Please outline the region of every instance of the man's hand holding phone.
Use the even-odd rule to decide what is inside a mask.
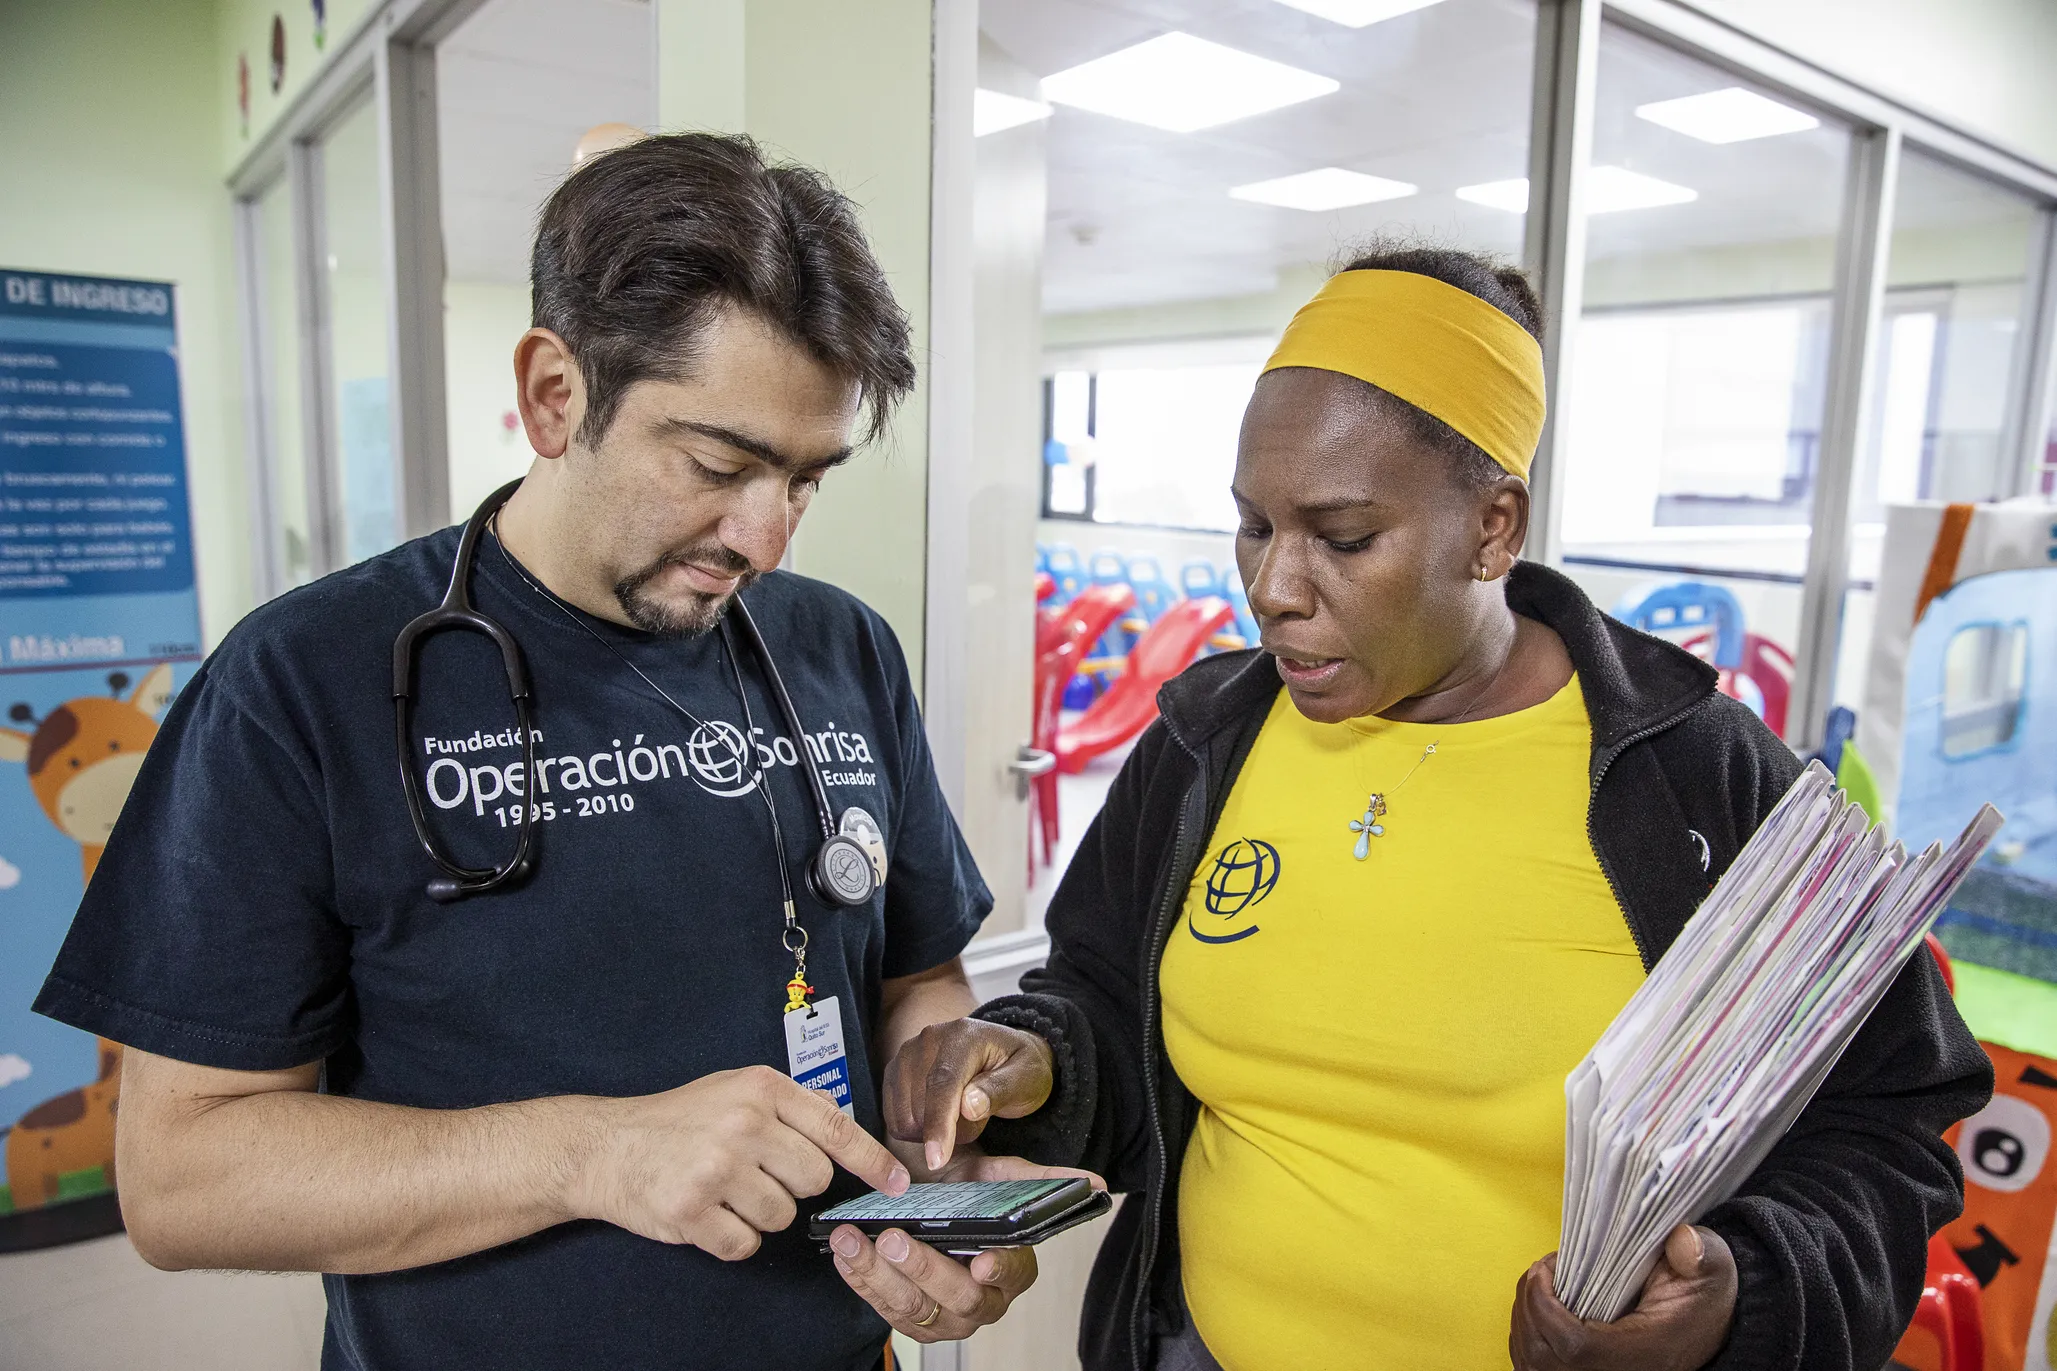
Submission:
[[[991,1117],[1021,1117],[1045,1103],[1054,1080],[1049,1046],[1032,1035],[966,1018],[926,1027],[905,1044],[885,1071],[883,1109],[888,1133],[918,1181],[996,1181],[1083,1177],[1104,1191],[1105,1182],[1086,1171],[1037,1165],[1017,1157],[989,1157],[972,1145]],[[1037,1276],[1034,1248],[1004,1248],[981,1252],[967,1263],[909,1238],[903,1230],[887,1230],[874,1242],[852,1225],[841,1225],[830,1236],[836,1266],[849,1284],[903,1334],[923,1343],[960,1339],[997,1320]]]

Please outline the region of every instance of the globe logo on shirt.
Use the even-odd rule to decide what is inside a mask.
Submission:
[[[727,721],[713,720],[702,724],[694,730],[686,746],[687,759],[696,780],[704,790],[719,797],[732,797],[745,794],[754,788],[757,778],[755,772],[746,772],[744,759],[748,754],[747,740],[741,730]]]
[[[1244,838],[1232,841],[1219,851],[1205,882],[1205,910],[1226,925],[1269,896],[1275,886],[1280,872],[1280,858],[1275,846],[1260,840]],[[1260,931],[1254,923],[1231,932],[1203,933],[1196,919],[1189,918],[1187,925],[1195,938],[1206,943],[1236,942]]]

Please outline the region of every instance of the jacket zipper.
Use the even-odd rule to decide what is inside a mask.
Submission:
[[[1145,1091],[1149,1126],[1160,1180],[1144,1217],[1142,1257],[1134,1303],[1130,1311],[1132,1368],[1136,1371],[1144,1371],[1145,1328],[1159,1240],[1164,1198],[1170,1190],[1168,1148],[1160,1104],[1157,1059],[1161,1034],[1157,1019],[1158,969],[1171,928],[1175,925],[1179,892],[1189,880],[1186,834],[1195,796],[1204,801],[1205,763],[1181,742],[1181,746],[1196,763],[1196,778],[1182,805],[1175,833],[1170,877],[1160,900],[1142,986]]]
[[[1629,910],[1629,905],[1598,841],[1594,825],[1593,804],[1601,784],[1613,762],[1629,748],[1672,727],[1703,706],[1709,697],[1701,697],[1688,706],[1659,722],[1631,734],[1612,747],[1601,759],[1593,775],[1589,792],[1586,830],[1589,846],[1621,910],[1626,925],[1646,971],[1652,966],[1643,932]]]

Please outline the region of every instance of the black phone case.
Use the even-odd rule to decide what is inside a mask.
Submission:
[[[1083,1195],[1050,1197],[1064,1201],[1054,1210],[1035,1205],[1021,1223],[990,1219],[951,1219],[922,1221],[905,1218],[825,1220],[819,1217],[810,1219],[809,1233],[826,1252],[828,1235],[845,1222],[874,1238],[892,1228],[898,1228],[914,1240],[953,1254],[968,1254],[991,1248],[1032,1246],[1066,1230],[1104,1215],[1113,1207],[1110,1195],[1087,1186]]]

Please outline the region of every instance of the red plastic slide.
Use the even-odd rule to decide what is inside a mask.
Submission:
[[[1234,617],[1234,610],[1224,598],[1207,597],[1174,603],[1143,635],[1129,655],[1125,669],[1106,692],[1069,728],[1060,730],[1057,742],[1058,770],[1070,775],[1081,771],[1090,760],[1134,738],[1158,716],[1157,690],[1192,662],[1214,634]]]
[[[1087,588],[1065,605],[1037,611],[1036,650],[1039,657],[1062,642],[1075,642],[1080,657],[1124,614],[1135,605],[1135,594],[1127,585],[1096,585]]]

